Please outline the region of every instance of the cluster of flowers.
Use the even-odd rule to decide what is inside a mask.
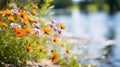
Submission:
[[[40,36],[43,32],[43,34],[48,36],[52,36],[52,37],[52,41],[56,43],[60,43],[63,46],[65,46],[65,43],[64,42],[60,42],[58,36],[53,36],[51,34],[52,31],[57,32],[59,34],[63,33],[62,32],[62,30],[66,29],[66,27],[63,23],[59,23],[59,27],[56,26],[57,23],[55,21],[51,20],[50,21],[49,25],[46,26],[42,28],[41,25],[40,21],[35,17],[38,17],[38,14],[36,10],[38,9],[38,6],[34,4],[32,4],[32,7],[33,9],[29,11],[25,8],[23,9],[17,8],[4,10],[0,11],[0,17],[7,17],[7,19],[1,18],[0,19],[0,27],[11,27],[9,28],[15,31],[15,36],[18,38],[27,37],[29,35],[35,34],[36,36]],[[53,52],[52,62],[54,63],[59,59],[57,51],[56,53],[55,50],[51,50],[52,54]],[[33,45],[29,44],[26,46],[26,50],[29,52],[32,52],[33,51],[32,46]],[[46,50],[44,46],[40,45],[39,50],[42,52],[46,52]],[[67,49],[66,47],[66,53],[70,54],[71,52],[68,47]],[[37,39],[36,42],[38,44],[40,44],[40,39]],[[7,20],[9,21],[4,21]]]

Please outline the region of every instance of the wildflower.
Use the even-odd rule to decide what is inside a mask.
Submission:
[[[53,37],[53,42],[54,42],[58,43],[59,41],[58,37],[56,36]]]
[[[61,42],[61,46],[65,46],[65,43],[63,42]]]
[[[27,25],[29,22],[27,20],[21,19],[21,22],[24,24],[22,25]]]
[[[46,51],[45,47],[41,45],[39,49],[41,52],[46,52]]]
[[[8,9],[6,11],[5,9],[5,14],[12,15],[13,15],[12,11]]]
[[[17,38],[18,37],[23,37],[25,35],[24,31],[20,28],[15,28]]]
[[[52,30],[48,27],[45,27],[44,29],[44,33],[48,35],[50,35],[51,31]]]
[[[34,30],[35,34],[40,35],[41,32],[40,29],[35,28]]]
[[[66,52],[67,54],[71,54],[71,50],[70,52],[69,48],[66,48]]]
[[[55,25],[56,21],[52,20],[50,20],[53,25],[54,23]]]
[[[21,17],[22,17],[28,13],[24,10],[22,11],[20,11],[20,13]]]
[[[15,23],[11,23],[10,26],[13,28],[21,28],[21,25]]]
[[[32,52],[33,48],[32,50],[32,47],[30,43],[27,47],[27,51],[30,52]]]
[[[6,23],[1,20],[0,21],[0,26],[4,26],[4,27],[8,26]]]
[[[19,11],[16,9],[12,9],[12,11],[15,15],[16,14],[20,15]]]
[[[32,7],[35,9],[39,8],[38,7],[37,5],[33,4],[32,3]]]
[[[37,39],[36,42],[38,44],[40,44],[40,39]]]
[[[39,29],[40,29],[40,24],[38,23],[32,23],[32,27]]]
[[[26,11],[24,10],[25,11],[20,11],[20,15],[24,20],[28,20],[28,15]]]
[[[14,17],[13,16],[9,16],[8,19],[8,20],[13,21],[14,21]]]
[[[25,31],[27,34],[32,33],[33,33],[33,30],[30,29],[30,27],[27,27],[25,30]]]
[[[59,59],[58,55],[59,54],[55,53],[54,54],[51,61],[53,62],[51,63],[56,63]]]
[[[49,21],[51,21],[50,26],[51,28],[55,29],[55,27],[57,31],[57,27],[55,26],[56,24],[56,22],[52,20]]]
[[[57,27],[53,27],[54,31],[58,31],[58,28]]]
[[[52,28],[56,25],[52,23],[50,25],[51,29]]]
[[[32,12],[31,13],[36,16],[37,14],[36,10],[34,9],[30,11]]]
[[[59,29],[57,30],[60,35],[62,32],[62,31],[63,30]]]
[[[28,20],[31,22],[36,22],[38,21],[31,16],[28,16]]]
[[[60,28],[62,29],[66,29],[66,26],[62,23],[60,23]]]

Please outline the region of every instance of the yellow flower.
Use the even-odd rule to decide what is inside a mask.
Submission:
[[[53,42],[54,42],[58,43],[59,41],[58,37],[56,36],[53,37]]]
[[[26,11],[25,10],[20,12],[20,16],[25,20],[28,20],[28,15]]]
[[[44,33],[48,35],[50,35],[51,31],[51,28],[47,27],[44,28]]]
[[[39,8],[38,7],[37,5],[33,4],[32,3],[32,7],[35,9]]]
[[[41,45],[39,49],[41,52],[46,52],[46,51],[45,47]]]
[[[66,26],[62,23],[60,23],[60,28],[62,29],[66,29]]]
[[[12,11],[8,9],[6,11],[5,9],[5,14],[12,15],[13,15]]]
[[[63,42],[61,42],[61,46],[65,46],[65,43]]]
[[[4,11],[0,11],[0,15],[5,13],[4,12]]]
[[[30,52],[34,51],[33,50],[31,45],[30,43],[27,47],[27,51]]]
[[[33,9],[32,8],[31,13],[36,16],[37,14],[37,13],[35,9]]]
[[[58,54],[56,53],[54,53],[52,59],[51,58],[52,63],[56,63],[59,59]]]
[[[31,22],[36,22],[38,21],[31,16],[28,16],[28,20]]]
[[[27,25],[29,22],[27,20],[21,19],[21,20],[23,24],[23,25]]]
[[[13,21],[14,21],[14,17],[13,16],[9,16],[8,19],[8,20]]]
[[[40,44],[40,39],[37,39],[36,42],[38,44]]]
[[[66,48],[66,52],[67,54],[71,54],[71,52],[69,48]]]

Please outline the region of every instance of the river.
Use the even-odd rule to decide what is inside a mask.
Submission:
[[[120,53],[119,55],[120,48],[120,44],[119,46],[120,40],[120,12],[116,13],[112,16],[111,16],[107,13],[103,11],[95,12],[91,12],[87,14],[83,13],[78,10],[66,11],[68,10],[59,9],[61,10],[54,10],[52,11],[56,14],[53,15],[53,19],[59,22],[63,22],[67,26],[67,30],[64,32],[76,37],[80,37],[88,39],[90,41],[87,45],[87,54],[89,57],[89,59],[93,59],[92,60],[96,58],[103,58],[101,50],[102,51],[106,46],[110,45],[105,42],[112,39],[113,41],[114,39],[114,44],[112,44],[112,52],[110,55],[109,53],[108,60],[112,63],[110,64],[115,66],[113,67],[120,67]],[[99,64],[102,62],[99,62],[98,67],[107,67],[107,66],[110,67],[109,64],[106,66],[106,64],[102,65],[103,64]],[[90,63],[94,63],[98,64],[97,63],[96,61],[90,61]],[[116,34],[113,34],[114,33]]]

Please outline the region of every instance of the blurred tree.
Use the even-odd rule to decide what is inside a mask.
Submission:
[[[72,0],[53,0],[52,6],[53,4],[57,10],[57,8],[65,8],[71,6],[72,6],[73,3]]]
[[[120,10],[120,0],[106,0],[106,1],[108,4],[110,9],[109,13],[112,14],[116,13],[115,12]]]
[[[79,5],[82,11],[88,12],[86,8],[88,8],[86,7],[92,4],[96,6],[98,10],[104,10],[109,12],[110,14],[110,15],[115,13],[115,12],[120,10],[120,0],[83,0],[85,1],[81,1],[80,0]],[[89,9],[91,9],[90,7]]]

